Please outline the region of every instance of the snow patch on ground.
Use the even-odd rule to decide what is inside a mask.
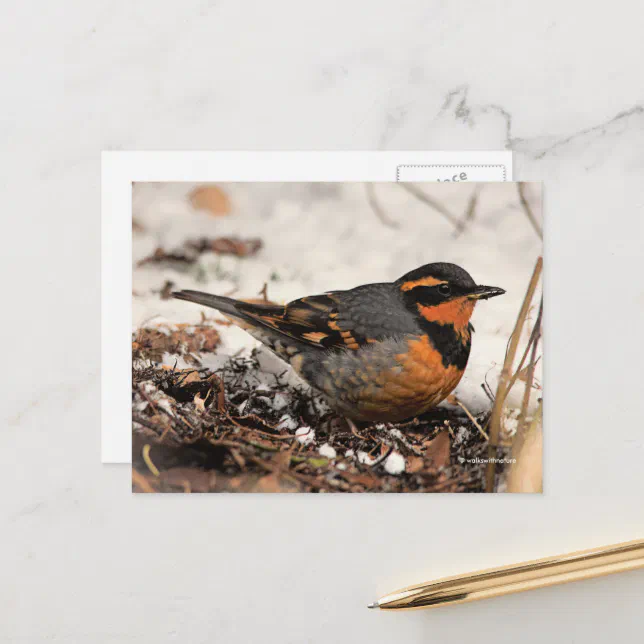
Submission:
[[[318,451],[320,455],[327,458],[331,460],[336,458],[337,452],[332,446],[326,443],[319,447]]]
[[[404,458],[399,452],[393,451],[387,458],[384,463],[385,470],[390,474],[395,475],[399,475],[405,471],[406,463]]]
[[[373,465],[376,461],[376,459],[371,457],[369,454],[363,451],[357,451],[357,459],[359,463],[369,466]]]
[[[277,430],[293,430],[297,429],[299,425],[298,421],[286,414],[281,417],[277,426]]]
[[[311,427],[303,426],[298,428],[295,432],[298,442],[303,445],[307,445],[311,444],[315,442],[315,431]]]

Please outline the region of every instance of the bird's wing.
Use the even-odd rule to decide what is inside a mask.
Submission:
[[[390,337],[406,333],[419,333],[413,316],[408,312],[391,284],[372,284],[355,288],[349,291],[336,291],[314,296],[305,297],[291,302],[284,307],[266,306],[238,302],[237,307],[245,316],[266,327],[271,328],[300,342],[320,348],[341,348],[356,350],[362,345],[375,342],[384,337]]]

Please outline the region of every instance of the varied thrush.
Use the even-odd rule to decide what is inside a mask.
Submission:
[[[470,354],[472,327],[470,319],[477,300],[490,298],[505,293],[502,288],[477,285],[469,274],[459,266],[448,263],[432,263],[407,273],[394,282],[369,284],[343,291],[334,291],[295,300],[283,306],[251,303],[195,291],[186,290],[173,293],[174,298],[193,302],[219,310],[286,361],[309,384],[324,395],[333,409],[348,418],[361,421],[400,421],[423,413],[443,401],[461,380]]]

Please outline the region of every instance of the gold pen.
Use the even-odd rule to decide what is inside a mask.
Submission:
[[[644,567],[644,539],[586,550],[462,575],[449,577],[405,588],[382,597],[367,607],[391,610],[414,609],[461,603],[561,584]]]

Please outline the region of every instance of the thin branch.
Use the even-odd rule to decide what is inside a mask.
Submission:
[[[520,362],[508,385],[506,395],[511,389],[519,377],[524,365],[526,359],[530,351],[536,344],[541,334],[541,324],[543,309],[543,300],[542,298],[540,305],[539,311],[535,325],[532,331],[531,335]]]
[[[459,222],[457,217],[438,201],[428,195],[422,191],[413,183],[406,183],[400,182],[398,185],[423,203],[434,209],[441,214],[456,228],[458,228]]]
[[[536,353],[538,344],[541,334],[541,323],[543,303],[543,298],[541,301],[538,319],[535,326],[538,330],[532,348],[532,352],[527,375],[523,400],[521,410],[518,421],[518,430],[522,431],[526,422],[529,404],[537,361]]]
[[[501,427],[501,420],[504,402],[508,391],[508,385],[512,375],[511,371],[518,347],[521,334],[542,270],[543,258],[539,257],[537,261],[509,343],[509,348],[506,354],[498,385],[496,397],[489,426],[490,434],[490,439],[488,447],[488,462],[486,468],[486,492],[493,492],[495,476],[495,459]]]
[[[453,237],[455,238],[461,235],[469,224],[474,219],[479,198],[483,185],[476,183],[471,195],[464,215],[458,223],[454,232]]]
[[[384,462],[391,454],[394,450],[394,446],[390,446],[386,453],[379,458],[374,461],[370,466],[372,469],[375,468]]]
[[[480,434],[484,437],[485,440],[489,440],[489,436],[483,429],[475,418],[463,403],[457,400],[457,405],[461,407],[468,417],[478,430]]]
[[[365,186],[368,203],[380,221],[386,226],[390,228],[397,229],[401,226],[399,223],[390,219],[387,214],[381,206],[375,194],[375,183],[366,183]]]
[[[142,456],[144,461],[146,465],[150,471],[155,477],[159,477],[160,472],[151,459],[150,454],[150,444],[144,444],[142,451]]]
[[[529,220],[537,233],[542,240],[543,238],[543,233],[541,227],[536,218],[525,195],[525,182],[518,182],[517,184],[520,201],[524,211]]]

